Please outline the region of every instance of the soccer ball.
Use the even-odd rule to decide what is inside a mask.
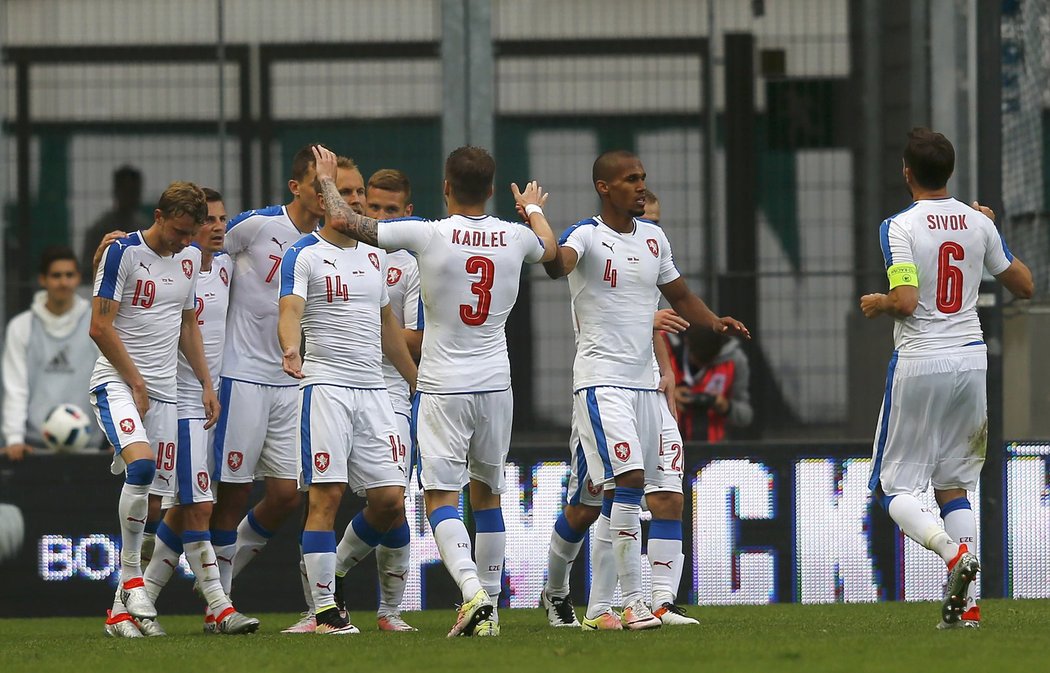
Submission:
[[[84,449],[91,440],[92,436],[92,422],[85,412],[75,405],[69,404],[62,404],[50,411],[43,424],[42,433],[45,441],[50,448],[60,452],[72,452]]]

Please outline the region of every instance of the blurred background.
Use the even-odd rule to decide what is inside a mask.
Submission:
[[[1049,332],[1040,302],[1050,297],[1050,238],[1047,226],[1050,138],[1044,131],[1050,105],[1050,9],[1044,1],[902,0],[513,0],[299,0],[1,0],[0,5],[0,88],[4,303],[7,318],[26,307],[35,288],[38,253],[51,243],[68,243],[79,253],[103,213],[124,210],[147,222],[158,194],[173,179],[188,179],[222,190],[230,213],[286,201],[289,158],[304,143],[321,140],[358,161],[365,176],[384,166],[402,169],[412,178],[417,214],[439,218],[442,158],[454,147],[468,142],[491,148],[499,166],[494,212],[512,217],[508,182],[537,179],[553,193],[547,212],[557,231],[597,211],[589,168],[598,152],[625,147],[641,155],[680,268],[696,291],[718,311],[746,321],[757,339],[747,346],[755,421],[733,433],[735,439],[868,438],[872,434],[890,350],[890,321],[864,321],[857,297],[885,286],[876,227],[910,201],[900,176],[900,152],[910,127],[927,124],[950,137],[959,153],[952,194],[994,206],[1012,249],[1035,269],[1040,297],[1032,306],[1004,308],[992,286],[982,298],[996,382],[1007,368],[1009,386],[992,385],[993,407],[1006,409],[999,436],[1025,438],[1050,435],[1045,365],[1030,353]],[[573,346],[566,287],[531,268],[510,328],[519,440],[563,438],[569,419]]]

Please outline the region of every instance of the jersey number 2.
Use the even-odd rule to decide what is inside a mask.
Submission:
[[[958,312],[962,307],[963,284],[963,274],[960,268],[951,264],[952,261],[960,261],[964,259],[965,253],[964,248],[956,242],[948,241],[940,246],[938,254],[938,266],[936,300],[937,309],[942,313],[949,314]]]
[[[465,269],[468,274],[480,274],[480,278],[476,282],[472,283],[470,289],[478,298],[476,308],[466,304],[460,304],[460,316],[463,323],[473,327],[482,325],[488,318],[491,305],[491,291],[493,286],[495,273],[494,264],[491,259],[480,256],[473,256],[466,259]]]

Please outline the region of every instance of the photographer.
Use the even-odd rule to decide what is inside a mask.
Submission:
[[[727,439],[727,427],[747,427],[752,423],[753,415],[749,391],[749,364],[746,356],[735,339],[708,329],[692,327],[682,335],[666,335],[672,353],[677,385],[675,394],[681,431],[684,440],[719,442]]]

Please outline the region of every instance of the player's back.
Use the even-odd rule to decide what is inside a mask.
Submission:
[[[387,247],[403,247],[417,253],[426,328],[424,333],[418,381],[419,391],[436,393],[487,392],[507,389],[511,384],[505,332],[506,321],[517,299],[523,262],[535,263],[543,256],[543,245],[532,230],[522,224],[507,222],[493,216],[453,215],[437,221],[390,220],[380,223],[380,243]]]
[[[1010,256],[992,220],[955,198],[940,199],[924,199],[884,221],[880,229],[880,239],[887,267],[913,263],[918,280],[918,304],[912,315],[895,322],[895,345],[898,350],[916,352],[935,352],[982,343],[983,335],[976,309],[980,283],[985,267],[994,275],[1001,273],[1009,266]],[[907,267],[899,267],[901,275],[908,272]]]
[[[226,249],[235,262],[235,272],[230,294],[223,376],[265,385],[289,386],[289,380],[281,369],[282,355],[277,337],[278,306],[280,286],[280,266],[283,255],[302,235],[292,222],[284,206],[272,206],[242,213],[230,220],[227,226]]]

